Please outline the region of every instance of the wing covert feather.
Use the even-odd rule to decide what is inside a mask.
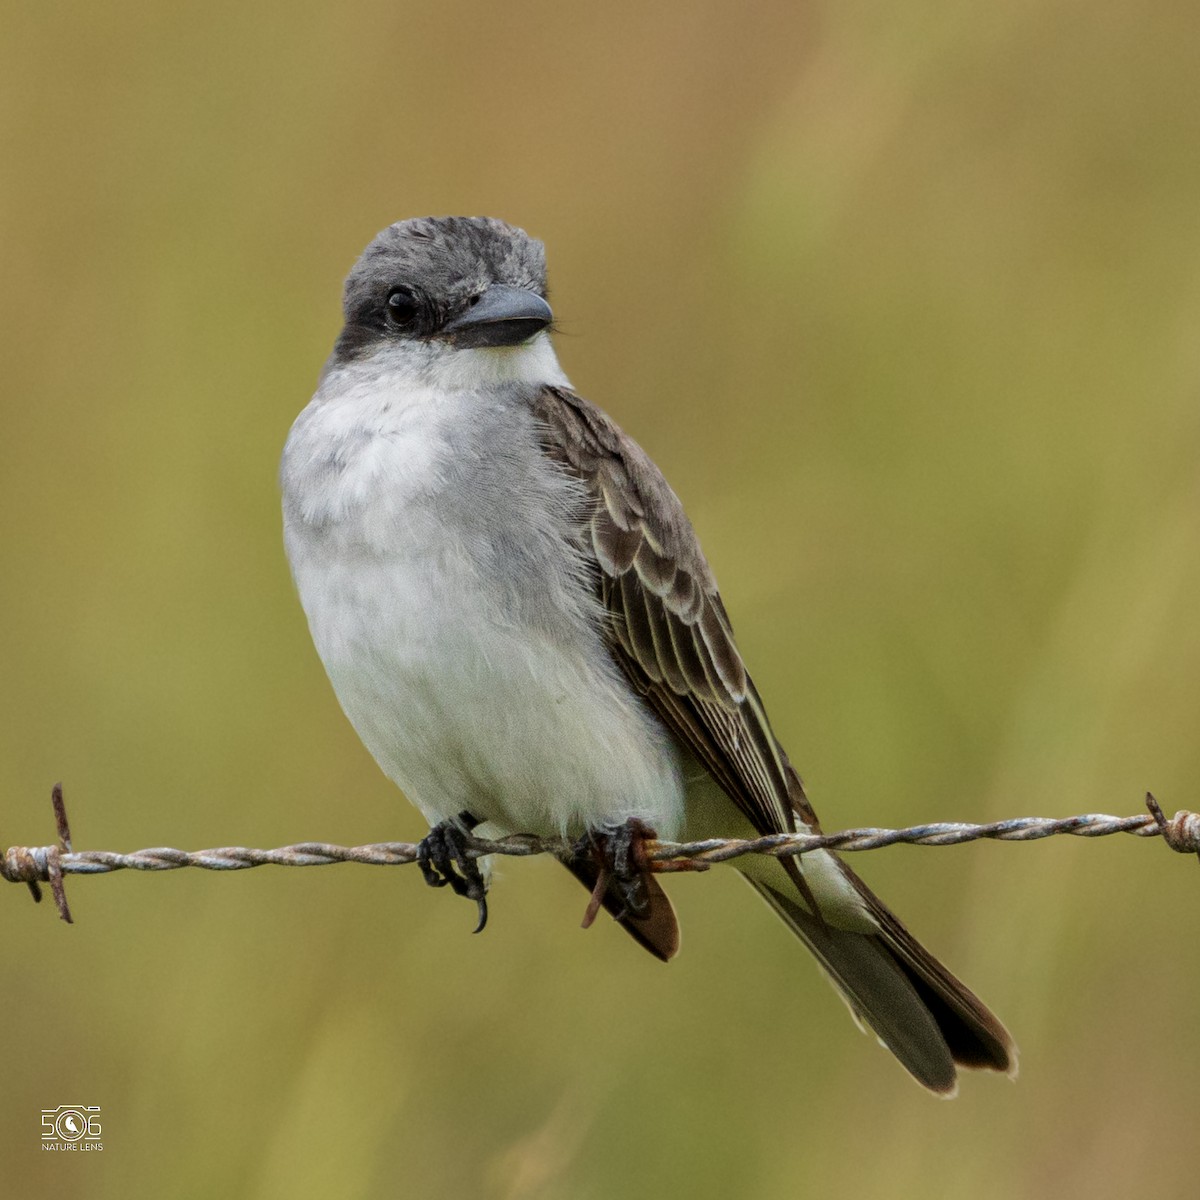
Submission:
[[[583,531],[583,552],[598,568],[599,592],[610,619],[605,639],[618,664],[670,730],[693,753],[762,833],[795,829],[795,814],[816,825],[800,783],[773,735],[761,703],[741,657],[714,578],[682,505],[649,457],[600,410],[568,389],[548,386],[536,397],[535,414],[543,425],[546,453],[586,485],[595,507]]]

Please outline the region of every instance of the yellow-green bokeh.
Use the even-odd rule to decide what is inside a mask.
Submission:
[[[1078,3],[538,3],[8,3],[0,43],[1,380],[0,844],[49,841],[48,785],[63,778],[80,848],[412,839],[423,829],[342,719],[309,641],[279,543],[277,453],[337,331],[340,278],[384,223],[425,212],[492,213],[546,240],[564,365],[655,457],[689,505],[767,703],[828,827],[1137,808],[1148,786],[1171,808],[1197,805],[1200,761],[1200,16],[1191,4]],[[1009,1022],[1023,1050],[1020,1082],[969,1077],[954,1105],[928,1100],[849,1020],[808,960],[730,872],[673,880],[686,950],[665,969],[606,923],[581,934],[582,892],[549,862],[502,863],[487,935],[468,937],[474,913],[404,869],[125,876],[71,881],[75,928],[4,887],[0,1143],[5,1178],[26,1196],[477,1196],[506,1198],[886,1196],[890,1198],[1192,1195],[1195,1171],[1183,1150],[1200,1120],[1198,873],[1154,843],[1060,842],[882,851],[854,864]],[[102,1105],[104,1152],[56,1156],[39,1150],[39,1110],[62,1102]]]

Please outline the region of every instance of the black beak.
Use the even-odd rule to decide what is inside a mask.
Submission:
[[[441,332],[457,347],[495,347],[519,345],[549,326],[552,320],[552,311],[546,301],[536,293],[501,284],[493,284],[477,297],[466,311],[443,326]]]

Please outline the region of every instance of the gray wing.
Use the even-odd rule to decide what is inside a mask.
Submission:
[[[698,758],[761,833],[794,830],[797,816],[811,829],[819,828],[799,779],[770,729],[763,707],[738,651],[710,569],[680,503],[650,459],[598,409],[566,389],[550,388],[534,404],[544,429],[546,451],[586,485],[595,501],[582,548],[594,565],[598,589],[610,615],[608,644],[616,660],[667,726]],[[1015,1072],[1015,1046],[1000,1021],[908,933],[901,923],[840,860],[833,859],[876,927],[874,934],[828,922],[793,858],[777,860],[805,902],[763,877],[750,880],[819,959],[852,1008],[924,1085],[941,1093],[954,1091],[955,1063]],[[657,937],[623,924],[659,957],[669,958],[679,944],[669,910],[655,909]]]
[[[674,735],[686,745],[761,833],[795,831],[797,814],[811,829],[818,826],[799,779],[773,734],[761,702],[740,655],[712,573],[682,505],[650,458],[597,407],[565,388],[546,387],[533,405],[543,429],[545,451],[586,485],[595,503],[584,536],[584,555],[595,564],[599,593],[610,617],[605,639],[621,668]]]

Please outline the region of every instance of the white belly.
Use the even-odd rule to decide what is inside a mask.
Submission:
[[[284,460],[285,534],[293,571],[315,644],[347,717],[385,773],[399,785],[432,824],[466,810],[504,831],[575,835],[587,828],[640,816],[667,838],[678,833],[683,801],[679,752],[612,663],[601,642],[587,581],[564,569],[566,538],[578,496],[542,459],[535,433],[510,412],[470,413],[478,438],[464,447],[456,435],[453,471],[446,464],[443,423],[462,419],[443,404],[436,412],[418,398],[386,414],[387,432],[365,429],[359,412],[352,429],[334,404],[308,411],[295,428]],[[512,458],[525,455],[525,476],[513,472]],[[336,471],[327,449],[342,438]],[[507,462],[499,482],[489,474],[495,462]],[[511,480],[527,476],[530,486],[513,490]]]
[[[310,571],[296,575],[313,636],[343,709],[384,772],[399,785],[432,824],[465,810],[508,831],[564,834],[638,815],[669,837],[677,828],[682,796],[677,756],[610,672],[598,672],[586,656],[529,631],[485,623],[486,606],[467,577],[445,578],[432,588],[404,564],[390,561],[347,563],[333,571]]]

